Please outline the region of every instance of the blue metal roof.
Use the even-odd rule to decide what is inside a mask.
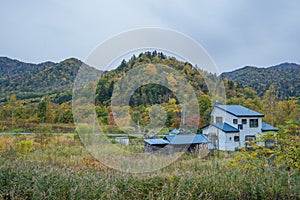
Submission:
[[[179,134],[181,132],[177,129],[172,129],[174,130],[169,130],[169,134]]]
[[[144,139],[144,143],[145,142],[151,145],[165,145],[169,144],[178,145],[193,144],[210,143],[210,142],[206,136],[202,134],[187,134],[185,135],[167,135],[162,139]]]
[[[175,136],[176,135],[166,135],[164,138],[164,140],[166,140],[170,142]]]
[[[169,141],[162,139],[146,139],[143,141],[151,145],[165,145],[169,144]]]
[[[201,134],[183,134],[181,135],[168,135],[163,138],[168,141],[169,141],[170,144],[178,145],[191,144],[195,144],[208,143],[210,142],[205,135]]]
[[[225,132],[238,132],[240,131],[236,128],[226,123],[212,123],[211,125]]]
[[[263,133],[265,131],[278,131],[278,128],[276,128],[264,122],[262,122],[262,129]]]
[[[262,117],[265,115],[247,108],[243,106],[237,105],[215,105],[215,107],[217,107],[237,117]]]

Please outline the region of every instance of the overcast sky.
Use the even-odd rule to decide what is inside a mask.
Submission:
[[[235,0],[204,1],[154,0],[119,1],[113,0],[106,1],[94,0],[28,0],[24,1],[10,0],[0,0],[0,18],[1,22],[0,37],[0,56],[6,56],[28,62],[38,63],[49,60],[57,62],[70,57],[74,57],[84,60],[96,46],[113,36],[125,31],[145,27],[160,27],[178,31],[192,38],[205,48],[218,67],[220,72],[227,71],[248,65],[257,66],[269,66],[284,62],[295,62],[300,63],[300,1],[294,0],[283,1]]]

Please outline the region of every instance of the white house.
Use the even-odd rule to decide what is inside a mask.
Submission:
[[[238,105],[225,105],[215,104],[210,114],[214,121],[209,125],[202,128],[202,132],[210,139],[211,143],[208,145],[209,149],[215,149],[227,151],[234,151],[238,148],[245,147],[246,141],[250,141],[254,139],[259,139],[259,137],[267,131],[278,131],[278,129],[262,121],[264,114],[262,114],[242,106]]]

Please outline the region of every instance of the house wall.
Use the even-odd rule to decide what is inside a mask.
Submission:
[[[233,124],[233,119],[237,119],[237,117],[231,114],[226,112],[219,108],[215,107],[214,108],[212,112],[211,111],[211,116],[212,116],[214,120],[213,119],[213,123],[216,123],[216,117],[222,117],[223,119],[223,123],[225,123],[225,122],[230,125],[236,128],[238,128],[238,125],[237,124]]]
[[[255,136],[257,140],[258,138],[259,140],[260,135],[262,135],[262,130],[261,132],[262,124],[262,118],[260,117],[241,117],[243,118],[238,118],[238,124],[242,124],[242,119],[247,119],[247,124],[245,124],[244,123],[242,131],[240,128],[241,147],[245,147],[245,138],[247,135],[251,136]],[[258,119],[258,127],[254,127],[250,128],[250,119]]]
[[[238,139],[240,140],[236,142],[235,143],[234,138],[235,136],[239,136],[240,137],[239,134],[240,133],[224,133],[225,137],[225,146],[224,150],[229,151],[234,151],[241,146],[240,145],[241,138]]]
[[[213,137],[218,137],[219,131],[220,130],[215,127],[210,125],[209,126],[203,129],[202,131],[205,136],[211,141],[208,145],[208,149],[218,149],[218,141],[214,141]]]
[[[219,144],[218,142],[219,150],[227,150],[226,145],[226,133],[220,130],[219,129],[218,136],[219,142],[218,140]]]
[[[217,123],[216,121],[216,117],[222,117],[223,119],[223,124],[224,122],[233,121],[231,120],[230,120],[232,116],[229,116],[230,114],[216,107],[214,107],[211,113],[211,115],[213,118],[213,123]]]
[[[225,141],[226,143],[226,136],[224,132],[215,127],[211,125],[204,129],[203,130],[203,134],[206,135],[211,142],[211,143],[208,144],[208,149],[211,150],[213,149],[226,150]]]
[[[211,125],[204,129],[203,130],[203,134],[207,136],[211,141],[212,142],[208,144],[208,149],[212,150],[213,149],[217,149],[227,151],[235,151],[236,149],[236,148],[240,147],[240,140],[239,142],[235,142],[234,140],[234,136],[239,136],[239,133],[226,133]],[[214,143],[213,138],[215,136],[216,136],[216,140]]]

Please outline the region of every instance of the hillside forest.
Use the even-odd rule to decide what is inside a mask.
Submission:
[[[23,73],[17,74],[11,79],[6,88],[4,87],[6,83],[2,83],[2,100],[0,110],[0,131],[27,132],[33,132],[41,130],[41,124],[55,132],[71,132],[75,131],[73,124],[72,105],[72,83],[79,68],[83,63],[76,59],[69,59],[57,64],[50,62],[43,63],[38,66],[26,66]],[[113,119],[110,100],[115,85],[126,72],[138,66],[151,63],[167,65],[180,72],[188,81],[195,91],[198,100],[199,108],[199,128],[208,124],[210,120],[209,113],[214,103],[210,96],[207,85],[202,75],[204,73],[211,81],[216,81],[220,77],[202,70],[186,62],[179,61],[173,57],[169,57],[160,52],[155,51],[142,53],[138,56],[133,55],[131,59],[127,61],[123,60],[117,68],[103,73],[97,85],[95,104],[95,109],[99,122],[104,127],[105,132],[120,132]],[[269,87],[262,95],[258,95],[256,91],[241,84],[230,80],[221,76],[223,81],[226,93],[226,101],[221,103],[242,105],[261,113],[265,114],[264,121],[275,126],[282,125],[286,125],[288,121],[300,119],[300,105],[297,96],[282,100],[278,95],[283,91],[278,91],[271,83]],[[133,94],[129,102],[131,118],[142,127],[146,126],[150,123],[149,108],[152,105],[157,104],[162,105],[167,114],[164,130],[178,128],[180,123],[182,108],[173,92],[163,86],[155,84],[150,84],[139,87]],[[30,79],[34,79],[39,78],[39,81],[35,82],[23,79]],[[191,117],[188,123],[193,123],[196,117]],[[154,67],[150,68],[153,73],[157,73]],[[132,131],[136,131],[137,127],[131,127]],[[26,68],[30,69],[30,73],[25,71]],[[89,71],[93,73],[94,68]],[[33,92],[30,93],[29,86]],[[24,92],[24,88],[29,90]]]

